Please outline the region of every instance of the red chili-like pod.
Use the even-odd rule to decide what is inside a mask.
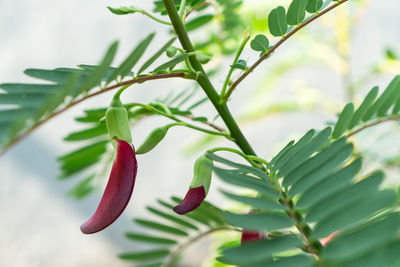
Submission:
[[[242,231],[241,244],[262,240],[264,240],[266,237],[265,233],[260,232],[255,230],[251,230],[243,229]]]
[[[190,188],[184,198],[179,205],[175,206],[173,210],[177,213],[181,215],[189,212],[192,211],[201,205],[206,196],[205,188],[202,186],[194,188]]]
[[[122,213],[128,204],[133,191],[137,170],[137,162],[134,149],[128,142],[120,140],[116,140],[117,144],[117,149],[116,158],[113,164],[109,180],[99,205],[96,211],[92,217],[80,227],[81,231],[85,234],[91,234],[102,230],[114,222]]]

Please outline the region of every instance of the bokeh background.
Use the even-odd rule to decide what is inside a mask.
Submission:
[[[87,236],[80,233],[79,227],[94,211],[101,196],[101,190],[78,202],[65,194],[76,181],[56,181],[59,173],[56,157],[77,147],[61,140],[69,133],[82,127],[72,119],[82,114],[84,108],[107,106],[112,93],[93,98],[75,107],[41,127],[0,158],[0,267],[93,266],[130,266],[116,257],[118,253],[132,249],[138,246],[123,238],[123,232],[135,228],[131,221],[133,217],[146,215],[145,206],[160,198],[184,194],[191,179],[193,163],[197,156],[209,146],[225,144],[220,142],[204,145],[201,149],[195,148],[203,136],[183,128],[174,128],[168,136],[153,152],[139,157],[139,172],[132,200],[123,216],[108,229],[98,234]],[[296,137],[312,127],[319,129],[329,122],[350,98],[357,102],[372,85],[380,85],[382,89],[400,69],[394,60],[390,61],[384,53],[389,48],[400,55],[400,2],[395,0],[368,0],[344,5],[312,25],[282,46],[268,62],[261,65],[235,92],[230,104],[234,114],[238,116],[250,141],[260,156],[270,157],[291,138]],[[151,32],[157,31],[156,41],[150,48],[155,49],[168,38],[167,28],[139,15],[116,16],[107,11],[106,6],[135,5],[151,11],[153,1],[116,1],[0,0],[0,82],[27,82],[32,81],[22,73],[25,68],[73,67],[79,64],[96,64],[110,43],[115,40],[121,40],[116,62],[120,62],[138,41]],[[190,81],[169,80],[152,82],[133,86],[124,97],[125,101],[146,102],[176,89],[193,88]],[[264,1],[254,0],[245,2],[239,11],[250,25],[252,35],[266,30],[266,20],[269,10],[279,4],[288,5],[288,1]],[[133,127],[133,142],[139,144],[151,129],[161,121],[146,119]],[[199,260],[209,255],[208,242],[204,241],[191,257],[183,262],[182,266],[199,266]],[[399,146],[381,144],[383,148],[370,152],[371,158],[382,158],[400,154]],[[399,135],[398,125],[388,125],[372,133],[382,141],[390,134]],[[217,191],[219,184],[216,179],[209,195],[209,201],[222,205],[226,203]],[[227,69],[233,57],[213,59],[206,67],[220,64]],[[225,71],[212,78],[218,87],[222,86]],[[394,184],[398,176],[398,167],[387,170]],[[245,51],[244,56],[251,63],[258,57],[254,52]],[[213,117],[212,106],[206,105],[198,111]]]

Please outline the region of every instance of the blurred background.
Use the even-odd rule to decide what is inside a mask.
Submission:
[[[108,106],[112,92],[91,99],[73,108],[50,121],[0,157],[0,267],[69,266],[125,266],[132,265],[118,259],[115,255],[139,246],[123,237],[123,233],[136,227],[131,221],[133,217],[147,215],[145,206],[174,195],[183,196],[191,180],[193,161],[209,147],[226,144],[220,140],[210,140],[185,128],[174,128],[163,142],[152,152],[139,157],[139,171],[132,200],[126,211],[116,223],[100,233],[87,236],[79,231],[79,225],[92,215],[101,196],[105,180],[101,180],[100,190],[79,201],[66,195],[77,180],[56,180],[60,173],[56,158],[79,146],[62,141],[67,134],[82,128],[73,118],[82,115],[84,109]],[[296,138],[311,128],[320,129],[335,118],[335,114],[350,100],[358,103],[372,86],[379,85],[382,90],[400,69],[397,57],[400,53],[400,2],[395,0],[377,1],[370,0],[356,1],[352,0],[312,24],[278,49],[270,60],[264,63],[237,88],[229,104],[234,115],[238,117],[245,133],[259,155],[268,159],[292,138]],[[147,57],[169,38],[168,27],[158,24],[139,14],[115,16],[105,6],[135,5],[149,11],[153,8],[152,1],[100,1],[0,0],[0,82],[33,82],[22,71],[27,68],[39,68],[74,67],[79,64],[97,64],[109,44],[115,40],[120,40],[119,52],[115,62],[121,62],[134,46],[150,32],[157,32],[156,40],[147,52]],[[363,133],[363,142],[356,141],[359,149],[367,152],[367,160],[375,166],[384,167],[388,173],[388,183],[399,183],[399,146],[393,145],[394,136],[400,137],[399,124],[387,124]],[[191,89],[195,85],[190,81],[174,79],[166,81],[155,81],[131,87],[124,96],[124,101],[147,102],[176,90]],[[254,36],[258,33],[267,33],[267,16],[270,10],[280,4],[288,7],[289,1],[265,1],[249,0],[244,2],[238,11]],[[212,70],[219,65],[223,68],[213,77],[214,84],[220,89],[224,80],[224,76],[233,56],[219,56],[214,57],[205,67]],[[148,119],[135,124],[133,131],[133,142],[138,145],[156,125],[164,120]],[[209,256],[208,241],[203,241],[200,249],[183,261],[182,266],[200,266],[200,260]],[[225,205],[225,201],[218,192],[220,184],[215,178],[208,200],[219,205]],[[242,57],[250,65],[259,56],[253,51],[245,50]],[[216,116],[211,106],[207,104],[198,109],[198,115]],[[212,26],[192,33],[194,40],[200,40],[205,31],[214,30]],[[367,147],[378,140],[380,145],[371,152]],[[241,35],[244,28],[239,28],[237,35]],[[392,142],[383,142],[389,135]],[[205,52],[212,53],[213,47]]]

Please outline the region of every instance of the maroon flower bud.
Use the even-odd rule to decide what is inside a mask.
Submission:
[[[112,168],[109,180],[99,205],[96,211],[92,217],[80,227],[81,231],[86,234],[91,234],[102,230],[114,222],[123,212],[129,202],[133,191],[137,170],[137,162],[134,149],[128,142],[120,140],[116,140],[117,144],[116,155]]]
[[[195,209],[201,205],[206,196],[205,188],[202,186],[194,188],[190,188],[181,203],[175,207],[174,208],[173,210],[177,213],[181,215],[189,212]]]
[[[264,240],[266,237],[265,233],[260,232],[256,230],[251,230],[243,229],[242,231],[241,244],[262,240]]]
[[[205,155],[201,155],[196,161],[194,165],[194,175],[191,184],[187,193],[181,203],[172,210],[181,215],[192,211],[201,205],[206,196],[208,192],[210,187],[213,166],[213,162],[210,158],[209,160]]]

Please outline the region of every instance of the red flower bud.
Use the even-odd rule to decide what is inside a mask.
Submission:
[[[189,212],[195,209],[201,205],[206,196],[205,188],[202,186],[194,188],[190,188],[189,190],[180,204],[176,206],[173,210],[177,213],[181,215]]]
[[[180,214],[184,214],[194,210],[195,209],[200,206],[203,201],[208,193],[210,186],[213,166],[213,162],[210,158],[209,160],[205,155],[201,155],[196,161],[194,165],[194,175],[191,184],[187,193],[182,202],[173,209],[176,213]]]
[[[265,233],[261,233],[261,232],[255,230],[251,230],[243,229],[242,231],[241,244],[262,240],[264,240],[266,237]]]
[[[137,170],[137,162],[134,149],[128,142],[120,140],[116,140],[117,146],[116,158],[113,164],[109,180],[99,205],[96,211],[92,217],[80,227],[81,231],[86,234],[91,234],[102,230],[114,222],[123,212],[129,202],[133,191]]]

